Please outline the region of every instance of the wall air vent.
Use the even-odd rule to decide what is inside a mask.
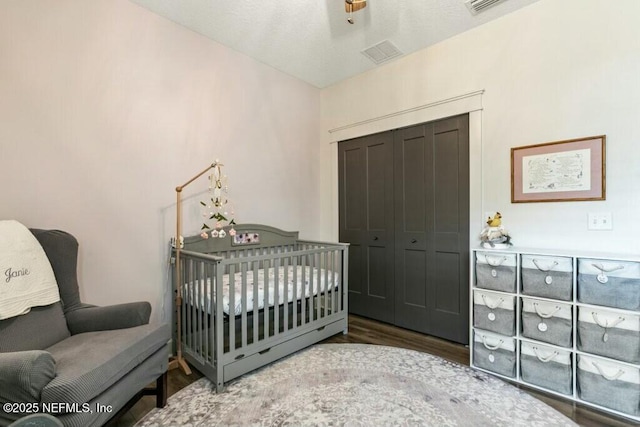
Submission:
[[[505,2],[507,0],[465,0],[465,4],[469,10],[472,15],[476,15],[495,5]]]
[[[377,65],[378,65],[391,59],[402,55],[403,53],[393,44],[390,41],[386,40],[377,44],[366,49],[361,52],[364,55]]]

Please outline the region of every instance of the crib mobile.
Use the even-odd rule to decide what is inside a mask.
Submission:
[[[236,230],[232,227],[235,225],[233,205],[229,203],[227,196],[228,192],[228,176],[222,174],[221,169],[222,164],[216,160],[211,174],[208,178],[210,179],[208,200],[199,202],[203,210],[202,216],[211,220],[217,220],[212,231],[206,220],[201,227],[201,237],[206,240],[210,236],[214,238],[224,238],[227,234],[223,228],[226,221],[231,227],[227,233],[232,237],[236,235]],[[231,219],[227,219],[229,215]]]
[[[182,292],[180,280],[181,274],[180,254],[184,243],[184,239],[181,232],[182,212],[182,202],[181,195],[184,188],[211,170],[213,171],[209,176],[208,200],[200,202],[205,220],[201,228],[201,235],[202,239],[215,238],[224,238],[227,234],[223,229],[225,221],[231,228],[228,233],[232,237],[236,235],[234,215],[234,210],[227,197],[228,191],[228,177],[222,174],[222,164],[217,158],[212,164],[180,186],[176,186],[176,216],[175,259],[176,264],[175,273],[177,291],[175,300],[177,312],[177,332],[176,355],[169,363],[169,369],[182,368],[186,375],[190,375],[191,371],[182,353],[181,320]],[[212,229],[207,223],[207,220],[217,220]]]

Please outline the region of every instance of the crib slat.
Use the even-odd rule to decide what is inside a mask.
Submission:
[[[191,267],[194,261],[189,258],[186,270],[186,283],[188,283],[187,287],[189,294],[189,306],[186,319],[186,347],[191,349],[192,340],[191,329],[192,331],[191,323],[193,308],[193,285],[191,275]]]
[[[180,261],[181,265],[181,273],[178,279],[180,282],[182,293],[182,301],[180,313],[181,317],[181,336],[182,346],[186,348],[187,340],[186,329],[187,307],[188,309],[187,302],[189,299],[188,291],[189,293],[188,284],[185,279],[186,275],[186,259],[182,258]]]
[[[306,270],[306,256],[302,256],[300,260],[301,262],[301,285],[302,289],[301,306],[301,325],[306,324],[306,299],[307,293]]]
[[[348,281],[348,248],[343,248],[340,254],[340,257],[338,273],[338,302],[339,300],[338,310],[341,312],[347,309],[348,305],[348,300],[347,302],[348,294],[343,289],[343,284]]]
[[[270,264],[267,260],[263,260],[263,275],[264,279],[263,302],[263,312],[264,316],[263,325],[263,339],[267,339],[269,336],[269,272]],[[265,253],[267,251],[263,251],[263,256]]]
[[[280,301],[279,296],[280,281],[279,274],[280,271],[279,266],[280,262],[280,258],[275,258],[274,261],[274,335],[277,335],[279,332],[279,327],[280,323],[279,314]]]
[[[292,323],[294,329],[298,326],[298,300],[299,302],[298,293],[298,256],[293,256],[291,262],[292,260],[293,284],[293,299],[294,303],[293,308],[293,319]]]
[[[235,295],[236,286],[235,279],[235,264],[228,264],[229,290],[229,320],[228,325],[229,347],[229,352],[233,352],[235,349],[235,306],[236,308]]]
[[[198,342],[197,346],[199,355],[203,357],[203,349],[204,347],[202,331],[202,311],[204,308],[205,303],[204,298],[204,286],[203,277],[204,261],[198,261],[196,267],[197,281],[198,285],[197,290],[198,294],[196,298],[197,303],[196,306],[196,318],[197,338]]]
[[[332,277],[331,286],[331,305],[332,313],[336,313],[336,294],[335,296],[336,288],[336,271],[337,257],[340,253],[337,251],[332,251],[332,258],[331,279]]]
[[[328,316],[329,304],[329,267],[330,253],[331,252],[327,251],[323,253],[324,262],[323,263],[324,274],[323,293],[324,298],[323,306],[323,310],[324,316]]]
[[[284,281],[284,293],[283,297],[284,303],[284,311],[283,330],[284,332],[288,331],[289,327],[289,318],[288,314],[289,308],[289,258],[285,257],[283,259]],[[294,303],[294,309],[295,307],[295,294],[293,299]]]
[[[247,263],[242,262],[241,264],[241,281],[242,285],[241,294],[242,307],[241,328],[242,343],[242,347],[247,347],[247,283]]]
[[[199,293],[198,290],[199,284],[197,274],[197,269],[198,263],[195,259],[191,264],[191,282],[194,287],[193,292],[193,297],[194,303],[192,304],[191,321],[191,327],[190,331],[192,338],[192,351],[197,354],[198,350],[198,342],[199,344],[197,325],[196,326],[198,310],[200,302],[198,298]]]
[[[314,292],[315,298],[314,296],[314,301],[316,301],[316,320],[321,317],[321,288],[320,290],[321,282],[321,254],[315,254],[313,256],[315,268],[316,278],[316,282]]]
[[[204,298],[202,310],[203,336],[204,346],[203,351],[205,363],[209,363],[210,359],[210,340],[211,340],[209,327],[210,301],[211,301],[209,289],[211,278],[211,263],[209,262],[204,263],[203,281],[203,298]]]
[[[253,309],[252,313],[253,317],[253,327],[254,337],[253,344],[257,343],[259,340],[259,308],[258,297],[259,299],[258,290],[258,271],[259,263],[260,262],[256,261],[252,263],[253,265],[253,275],[252,279],[253,293]]]

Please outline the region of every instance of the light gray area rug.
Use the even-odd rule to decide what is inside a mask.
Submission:
[[[217,394],[212,383],[205,378],[200,379],[171,397],[165,408],[152,410],[137,426],[191,426],[258,425],[270,426],[333,425],[373,426],[388,425],[451,426],[576,426],[573,422],[550,407],[508,383],[461,365],[424,353],[391,347],[356,344],[323,344],[314,346],[229,383],[224,392]]]

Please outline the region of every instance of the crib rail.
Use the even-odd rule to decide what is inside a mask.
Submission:
[[[219,364],[231,363],[253,354],[267,352],[272,347],[305,331],[323,327],[334,319],[344,319],[347,311],[347,273],[348,245],[307,241],[297,241],[293,244],[265,247],[241,248],[207,254],[185,250],[181,251],[182,317],[182,343],[183,351],[202,364],[218,368]]]

